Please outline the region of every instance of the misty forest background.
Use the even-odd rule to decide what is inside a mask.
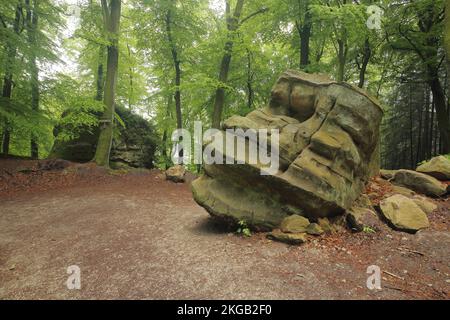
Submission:
[[[49,155],[55,142],[55,128],[59,128],[56,140],[67,141],[79,137],[81,131],[101,128],[95,159],[100,164],[107,163],[108,152],[102,152],[109,143],[109,138],[129,130],[115,108],[125,109],[146,119],[152,131],[150,142],[156,147],[155,166],[164,168],[170,165],[171,133],[176,128],[193,129],[194,121],[202,121],[205,127],[218,127],[221,120],[234,114],[243,115],[268,103],[271,88],[280,74],[287,69],[326,73],[339,81],[346,81],[365,89],[380,100],[385,112],[382,129],[381,164],[384,169],[415,168],[418,163],[435,155],[450,153],[450,119],[448,74],[450,67],[450,21],[445,16],[445,7],[450,8],[450,1],[438,0],[359,1],[333,0],[99,0],[70,1],[44,0],[9,0],[0,2],[0,86],[2,93],[0,104],[0,134],[1,152],[5,155],[45,158]],[[373,3],[383,9],[380,30],[371,30],[365,25],[371,14],[366,10]]]

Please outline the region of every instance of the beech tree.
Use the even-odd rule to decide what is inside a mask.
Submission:
[[[115,110],[115,99],[118,73],[119,59],[119,52],[118,48],[119,40],[119,33],[121,13],[121,0],[109,0],[109,4],[107,0],[102,0],[103,17],[105,32],[108,38],[107,55],[107,62],[106,77],[104,93],[104,100],[105,110],[100,122],[100,133],[94,160],[99,166],[108,166],[112,142],[113,134]]]

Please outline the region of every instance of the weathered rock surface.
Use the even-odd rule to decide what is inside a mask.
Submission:
[[[171,181],[177,183],[181,183],[185,182],[186,169],[182,166],[181,165],[177,165],[175,166],[170,168],[165,172],[166,180]]]
[[[414,232],[429,227],[429,222],[426,213],[416,204],[414,200],[408,198],[402,195],[394,195],[380,202],[380,211],[387,220],[397,229],[409,232]]]
[[[306,233],[310,235],[319,236],[323,234],[324,232],[324,231],[320,226],[319,224],[315,223],[311,223],[306,229]]]
[[[378,103],[359,89],[343,83],[337,83],[325,78],[293,71],[283,73],[273,89],[270,105],[266,108],[253,111],[245,117],[234,116],[224,122],[224,129],[278,129],[280,134],[279,145],[280,168],[276,174],[265,176],[260,175],[260,165],[250,164],[247,156],[244,164],[236,165],[223,165],[217,164],[205,166],[205,175],[193,182],[194,199],[214,216],[230,217],[235,220],[245,220],[248,224],[270,229],[278,227],[284,218],[295,213],[308,217],[315,221],[321,217],[330,217],[343,214],[359,196],[372,171],[377,172],[373,167],[378,158],[376,151],[379,140],[379,127],[383,112]],[[224,152],[223,158],[237,159],[234,150]]]
[[[356,232],[362,232],[365,227],[373,227],[379,223],[379,219],[376,213],[372,209],[365,207],[353,207],[347,211],[346,219],[347,223],[352,230]]]
[[[384,179],[388,180],[392,179],[395,174],[398,171],[396,170],[387,170],[384,169],[380,170],[380,176]]]
[[[321,228],[324,232],[325,233],[329,234],[334,232],[335,231],[333,227],[333,226],[328,219],[329,218],[319,218],[318,221],[318,223]]]
[[[410,189],[409,189],[405,187],[400,186],[392,185],[392,193],[395,194],[400,194],[409,197],[414,196],[416,193]]]
[[[437,210],[438,206],[434,203],[426,198],[424,197],[416,196],[412,198],[413,200],[427,215],[431,213],[436,210]]]
[[[438,156],[423,164],[418,167],[416,171],[429,175],[438,179],[444,181],[450,180],[450,160],[443,156]]]
[[[307,241],[305,233],[285,233],[279,230],[275,230],[268,234],[267,233],[267,238],[273,240],[293,245],[299,245],[306,242]]]
[[[284,219],[281,223],[280,228],[282,232],[289,233],[304,233],[310,224],[309,220],[307,218],[297,215],[293,215]]]
[[[398,170],[390,181],[394,184],[404,187],[431,197],[439,197],[445,195],[447,192],[447,186],[435,178],[425,174],[409,170]]]

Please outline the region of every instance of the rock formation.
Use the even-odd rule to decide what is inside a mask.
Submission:
[[[205,166],[205,174],[192,183],[194,199],[212,215],[234,221],[245,220],[247,224],[264,229],[272,229],[280,226],[283,219],[294,214],[305,216],[313,223],[323,217],[331,217],[343,214],[361,194],[368,179],[377,170],[379,134],[379,127],[383,112],[376,100],[357,88],[347,84],[334,82],[325,77],[287,70],[279,79],[273,88],[270,106],[252,112],[245,117],[234,116],[224,122],[223,129],[279,129],[279,148],[280,168],[276,174],[264,176],[260,174],[260,167],[247,162],[238,165],[214,164]],[[223,157],[236,158],[234,152],[225,151]]]
[[[116,125],[110,159],[110,165],[114,168],[153,168],[153,162],[155,157],[156,145],[157,140],[154,129],[148,121],[126,109],[117,105],[116,112],[123,121],[125,127]],[[58,127],[54,129],[55,143],[49,157],[51,159],[62,159],[82,163],[91,161],[95,154],[99,131],[97,127],[93,129],[86,127],[78,128],[78,136],[68,141],[60,138],[66,130],[72,130],[71,126],[67,125]]]

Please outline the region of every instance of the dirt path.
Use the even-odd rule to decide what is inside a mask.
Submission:
[[[269,299],[407,299],[422,298],[449,299],[450,257],[449,213],[440,211],[434,219],[438,222],[434,227],[415,236],[386,230],[371,234],[352,235],[347,233],[316,239],[300,247],[293,247],[269,241],[261,234],[248,239],[239,237],[220,229],[208,217],[207,213],[192,200],[188,185],[178,185],[164,181],[158,172],[109,177],[103,182],[67,187],[41,192],[25,192],[0,198],[0,299]],[[382,282],[383,290],[371,291],[366,288],[367,267],[374,264],[385,271]],[[68,290],[65,283],[68,277],[67,266],[78,265],[81,269],[81,290]],[[420,254],[398,249],[416,250]]]

